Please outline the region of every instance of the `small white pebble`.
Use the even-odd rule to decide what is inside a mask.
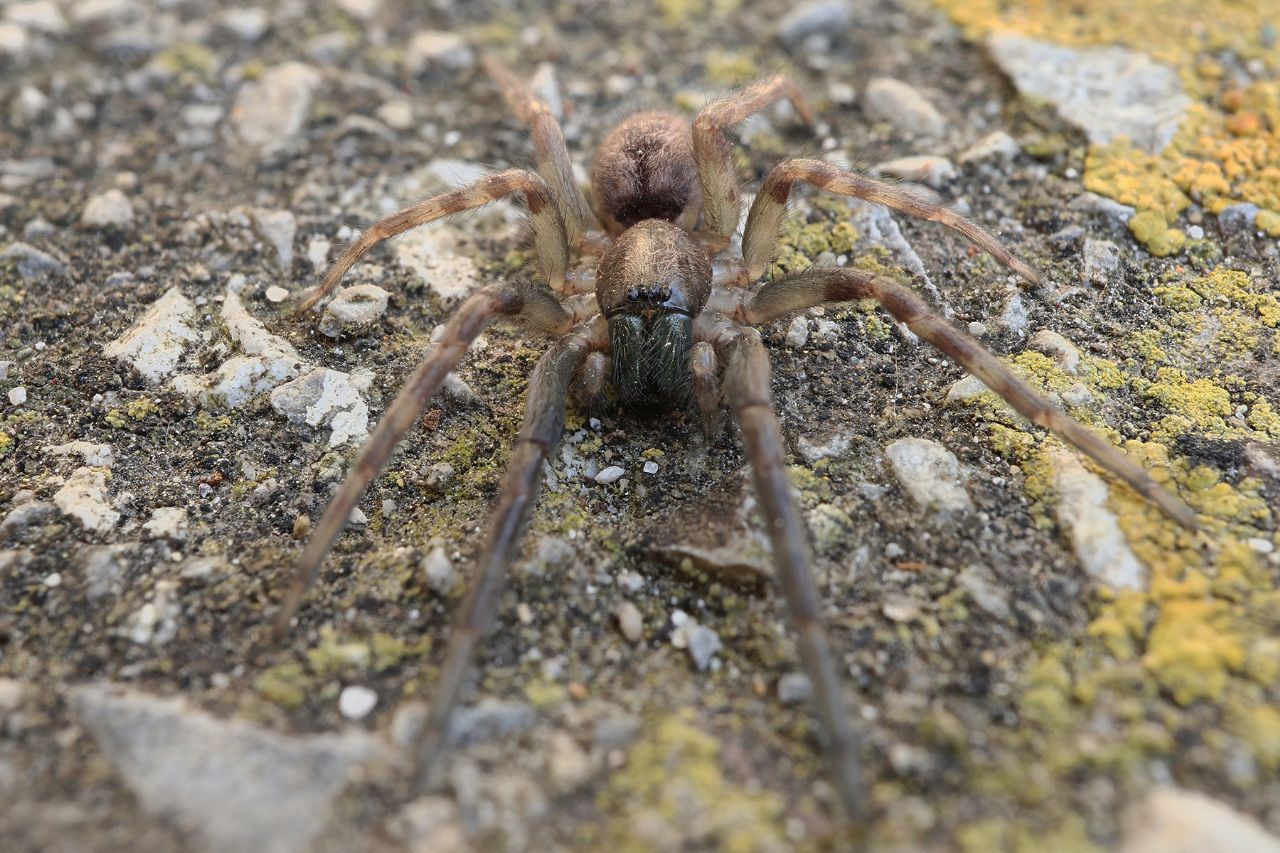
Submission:
[[[350,523],[357,525],[363,525],[368,523],[368,516],[360,509],[357,507],[352,509],[349,518]]]
[[[975,321],[968,324],[968,330],[971,335],[975,337],[979,337],[986,334],[987,328],[985,324],[981,322]]]
[[[639,610],[630,602],[623,602],[615,612],[621,632],[628,642],[637,643],[643,636],[643,618]]]
[[[57,572],[53,572],[42,581],[44,585],[49,588],[55,588],[60,586],[62,582],[62,575]]]
[[[1254,550],[1260,553],[1269,554],[1274,551],[1274,546],[1271,541],[1260,537],[1254,537],[1247,540],[1247,544]]]
[[[643,472],[647,474],[655,474],[658,472],[659,468],[658,464],[652,460],[648,460],[643,465]]]
[[[18,386],[11,389],[8,393],[8,399],[11,404],[16,406],[24,404],[27,400],[27,392],[24,386]]]
[[[530,606],[526,602],[521,602],[517,605],[516,612],[518,620],[524,625],[530,625],[534,620],[534,615]]]
[[[1202,227],[1198,225],[1193,225],[1187,228],[1187,235],[1190,239],[1197,240],[1203,239],[1204,235],[1204,231]]]
[[[624,476],[625,470],[618,466],[608,466],[596,474],[595,481],[600,484],[612,484]]]
[[[343,689],[339,698],[339,712],[346,718],[352,720],[360,720],[367,716],[376,706],[378,699],[377,694],[372,690],[364,686],[350,685]]]
[[[265,295],[268,301],[274,303],[280,303],[289,297],[289,291],[283,287],[276,285],[267,288]]]

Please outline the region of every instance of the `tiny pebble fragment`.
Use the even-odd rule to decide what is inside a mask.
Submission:
[[[343,689],[339,697],[339,711],[344,717],[353,721],[363,719],[374,709],[378,700],[377,694],[372,690],[366,687],[357,685],[349,685]]]
[[[603,469],[596,474],[594,478],[595,482],[606,485],[611,484],[623,477],[625,473],[624,469],[614,464]]]

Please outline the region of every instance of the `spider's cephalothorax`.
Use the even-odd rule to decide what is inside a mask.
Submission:
[[[622,403],[631,408],[648,408],[675,404],[686,398],[690,383],[690,355],[694,341],[693,320],[704,308],[711,291],[711,264],[706,250],[675,224],[659,219],[644,219],[625,230],[601,257],[597,272],[596,297],[600,311],[607,320],[613,382]]]
[[[377,221],[341,255],[299,310],[306,310],[334,291],[349,268],[383,240],[437,219],[515,194],[526,201],[543,287],[494,282],[466,299],[383,416],[308,542],[273,629],[275,639],[282,639],[325,558],[364,492],[484,326],[503,316],[553,340],[529,378],[527,406],[474,575],[441,663],[433,702],[414,751],[415,777],[421,783],[439,751],[478,643],[498,612],[502,587],[542,478],[543,465],[559,440],[570,386],[595,399],[610,382],[629,408],[670,407],[691,391],[710,433],[726,400],[738,423],[801,661],[813,685],[813,701],[841,805],[854,818],[867,808],[855,739],[835,655],[823,629],[820,599],[810,571],[802,516],[789,482],[782,432],[772,408],[769,360],[756,326],[823,303],[873,299],[906,328],[959,363],[1028,419],[1056,433],[1188,528],[1196,527],[1196,514],[1114,447],[1046,401],[986,349],[939,317],[912,291],[883,276],[851,268],[824,268],[764,281],[792,189],[799,181],[838,194],[873,202],[950,227],[1029,281],[1039,281],[1036,272],[975,223],[905,187],[887,185],[816,159],[792,159],[773,168],[756,194],[742,236],[742,258],[720,258],[740,220],[741,194],[726,130],[784,97],[806,123],[813,119],[803,96],[785,75],[755,84],[706,106],[691,125],[671,113],[640,113],[607,135],[591,171],[598,216],[594,216],[576,179],[559,124],[545,104],[499,63],[485,59],[488,70],[503,88],[508,107],[532,130],[538,170],[508,169]],[[572,248],[601,253],[598,263],[569,267]],[[604,232],[589,229],[595,218]]]

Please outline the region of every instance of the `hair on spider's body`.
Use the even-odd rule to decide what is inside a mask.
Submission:
[[[959,233],[1030,282],[1039,275],[978,225],[918,194],[812,159],[785,160],[766,176],[750,208],[742,239],[742,258],[720,258],[740,220],[741,194],[726,131],[779,99],[788,99],[803,122],[813,121],[806,101],[791,81],[780,74],[709,104],[693,123],[661,110],[634,114],[607,134],[590,169],[596,215],[576,182],[559,124],[523,82],[488,57],[484,63],[502,89],[509,108],[531,128],[538,171],[509,168],[375,222],[332,266],[302,307],[307,309],[332,292],[356,261],[383,240],[429,222],[512,195],[524,196],[544,287],[490,283],[465,300],[387,410],[311,536],[276,620],[272,636],[280,641],[356,503],[483,327],[503,316],[553,340],[529,377],[526,411],[498,496],[470,591],[461,604],[413,756],[415,780],[420,784],[440,750],[476,646],[496,616],[502,587],[538,490],[542,467],[560,438],[569,391],[597,403],[611,384],[623,408],[659,411],[694,403],[709,434],[718,428],[726,400],[739,426],[801,662],[813,685],[813,699],[838,797],[849,816],[860,817],[867,808],[856,740],[811,572],[803,521],[790,485],[780,424],[772,409],[769,359],[754,327],[823,303],[873,299],[918,336],[955,360],[1032,421],[1054,432],[1188,527],[1197,526],[1194,513],[1118,450],[1039,396],[993,355],[937,315],[910,290],[880,275],[849,268],[820,268],[764,282],[794,185],[801,183],[940,223]],[[571,248],[599,256],[596,263],[570,268]],[[604,231],[589,229],[594,217]]]

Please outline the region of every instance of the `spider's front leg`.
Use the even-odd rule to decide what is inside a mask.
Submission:
[[[529,379],[525,416],[502,482],[472,586],[460,608],[445,653],[426,722],[417,737],[413,757],[415,791],[423,788],[435,759],[445,743],[449,720],[474,656],[475,647],[494,620],[507,573],[539,490],[543,463],[558,443],[563,429],[565,403],[572,378],[586,360],[589,350],[607,345],[607,334],[601,317],[596,323],[580,325],[556,341],[539,361]]]
[[[373,478],[377,476],[431,397],[435,394],[482,329],[495,319],[504,316],[516,318],[527,327],[548,334],[562,335],[572,326],[574,319],[549,293],[532,288],[503,284],[488,286],[465,300],[447,324],[443,338],[433,346],[386,411],[362,449],[357,462],[339,488],[308,541],[271,632],[272,643],[278,643],[284,638],[306,592],[314,582],[321,565],[347,522],[352,510]]]
[[[873,298],[913,332],[968,370],[1030,421],[1044,427],[1080,450],[1187,529],[1198,529],[1196,514],[1187,505],[1158,484],[1148,473],[1113,446],[1031,389],[1024,381],[972,338],[951,326],[908,289],[885,277],[852,268],[815,269],[766,283],[742,311],[742,319],[756,325],[824,303]]]
[[[539,174],[520,169],[512,169],[488,175],[466,186],[432,197],[380,220],[365,230],[328,269],[321,283],[301,303],[295,312],[301,315],[333,292],[347,272],[366,254],[385,240],[444,217],[488,204],[514,194],[524,195],[532,227],[539,271],[554,291],[564,291],[569,258],[564,221],[557,206],[555,192]]]
[[[837,194],[869,201],[917,218],[938,222],[959,233],[1030,283],[1039,284],[1040,277],[1037,271],[1006,248],[999,240],[975,223],[952,210],[908,189],[877,181],[819,160],[795,159],[776,166],[765,179],[750,209],[743,237],[743,254],[752,282],[765,274],[776,250],[778,234],[786,215],[789,196],[796,182],[804,182]]]
[[[820,599],[810,568],[804,525],[786,468],[784,445],[780,424],[772,406],[770,388],[771,366],[757,330],[729,324],[719,324],[706,330],[726,365],[724,385],[733,413],[740,426],[745,449],[752,468],[754,488],[769,533],[778,582],[785,599],[792,627],[796,634],[801,661],[813,687],[815,708],[825,740],[825,749],[842,806],[851,819],[862,824],[868,810],[859,757],[859,743],[850,724],[849,711],[842,694],[843,683],[822,621]]]
[[[757,82],[706,106],[695,119],[692,135],[694,155],[703,196],[704,233],[714,241],[725,245],[738,226],[740,215],[741,191],[737,179],[731,144],[725,135],[728,130],[772,104],[784,98],[788,99],[803,122],[812,124],[813,114],[803,94],[789,77],[780,74],[768,80]]]

